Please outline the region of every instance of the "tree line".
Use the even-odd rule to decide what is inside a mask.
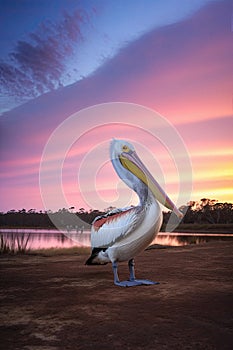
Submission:
[[[0,212],[0,227],[6,227],[17,228],[21,227],[28,228],[46,228],[50,229],[55,228],[54,222],[60,222],[60,226],[67,229],[69,227],[78,229],[76,217],[78,217],[83,230],[90,228],[90,225],[96,217],[105,214],[114,208],[110,207],[102,211],[98,210],[90,210],[88,211],[81,207],[77,212],[74,207],[70,207],[69,209],[63,208],[55,212],[49,211],[40,211],[38,212],[34,209],[27,210],[23,209],[17,211],[13,209],[6,212]],[[233,224],[233,203],[221,203],[216,200],[204,198],[199,201],[191,201],[185,205],[181,206],[179,209],[185,214],[182,223],[187,224]],[[172,212],[163,212],[163,224],[167,223]]]

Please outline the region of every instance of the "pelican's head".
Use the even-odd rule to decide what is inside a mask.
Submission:
[[[119,140],[113,139],[110,146],[110,152],[112,163],[117,173],[122,180],[130,187],[137,191],[136,187],[137,187],[138,182],[141,182],[148,187],[154,197],[163,205],[167,208],[173,211],[180,219],[183,215],[167,195],[142,162],[138,156],[133,146],[128,142],[123,140]]]

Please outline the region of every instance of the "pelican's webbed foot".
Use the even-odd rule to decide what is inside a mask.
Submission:
[[[134,281],[127,280],[125,281],[114,281],[114,284],[118,286],[127,287],[129,287],[141,285],[144,283],[140,283],[142,282],[136,280]]]
[[[114,284],[118,286],[127,287],[142,285],[150,285],[159,284],[159,282],[154,282],[149,280],[137,279],[135,277],[134,267],[135,263],[134,264],[134,259],[131,259],[128,264],[129,266],[130,276],[129,280],[125,281],[120,281],[118,276],[117,267],[118,267],[117,262],[115,262],[112,264],[114,277]]]

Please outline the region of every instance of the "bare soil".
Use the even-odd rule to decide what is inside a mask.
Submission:
[[[136,258],[136,274],[138,278],[146,278],[159,281],[159,285],[124,288],[114,286],[111,265],[101,266],[84,266],[87,256],[77,255],[45,257],[41,256],[0,256],[1,277],[0,344],[3,350],[24,350],[108,349],[182,349],[233,349],[233,272],[232,264],[233,242],[228,242],[217,242],[173,248],[147,250]],[[119,269],[120,279],[128,279],[128,264],[122,263]]]

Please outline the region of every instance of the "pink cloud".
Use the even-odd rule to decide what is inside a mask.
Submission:
[[[42,208],[38,182],[39,165],[43,150],[49,137],[56,128],[73,113],[95,104],[114,101],[122,101],[142,104],[156,110],[167,117],[177,127],[187,146],[194,164],[196,182],[194,187],[198,196],[204,189],[205,176],[201,169],[203,157],[195,158],[197,154],[209,154],[219,150],[223,151],[215,161],[206,158],[205,163],[213,169],[218,168],[218,161],[224,157],[224,151],[229,150],[232,144],[230,132],[232,128],[230,93],[231,75],[231,59],[229,55],[230,33],[228,22],[230,16],[229,1],[211,4],[185,22],[153,31],[125,48],[113,59],[91,76],[76,84],[42,96],[4,115],[1,119],[1,149],[1,160],[3,172],[1,183],[1,192],[6,199],[2,205],[3,210],[12,208],[33,207]],[[63,174],[64,188],[67,194],[68,203],[86,207],[85,200],[81,197],[77,185],[77,172],[83,157],[97,145],[106,142],[102,158],[93,153],[89,173],[97,171],[97,187],[103,198],[116,198],[115,184],[119,180],[109,165],[104,170],[98,169],[102,159],[109,159],[107,144],[112,137],[135,140],[139,153],[146,154],[143,150],[151,150],[143,160],[155,176],[167,175],[166,188],[173,196],[177,192],[176,173],[171,161],[168,163],[168,154],[159,142],[152,136],[142,130],[121,124],[101,126],[103,120],[107,121],[107,116],[98,115],[93,118],[93,123],[101,125],[82,136],[69,150],[64,165]],[[69,130],[66,135],[62,135],[56,151],[52,156],[53,162],[47,168],[48,189],[56,202],[56,192],[52,187],[56,162],[60,158],[62,142],[76,130]],[[96,204],[93,188],[88,188],[89,175],[82,184]],[[125,122],[143,120],[143,115],[125,116]],[[85,119],[79,121],[77,132],[89,127]],[[220,184],[211,178],[212,192],[217,191]],[[156,127],[152,122],[151,130]],[[221,182],[221,190],[225,186]]]
[[[221,116],[228,116],[232,114],[231,98],[232,84],[231,80],[232,60],[229,49],[231,44],[230,17],[230,2],[225,2],[209,6],[185,22],[173,25],[161,30],[157,30],[146,35],[144,39],[134,43],[121,53],[111,62],[108,70],[110,75],[115,66],[120,67],[120,63],[125,62],[121,65],[122,69],[118,74],[125,74],[121,88],[121,94],[123,98],[129,93],[133,101],[144,104],[157,110],[161,113],[168,116],[174,123],[195,120],[201,120]]]

